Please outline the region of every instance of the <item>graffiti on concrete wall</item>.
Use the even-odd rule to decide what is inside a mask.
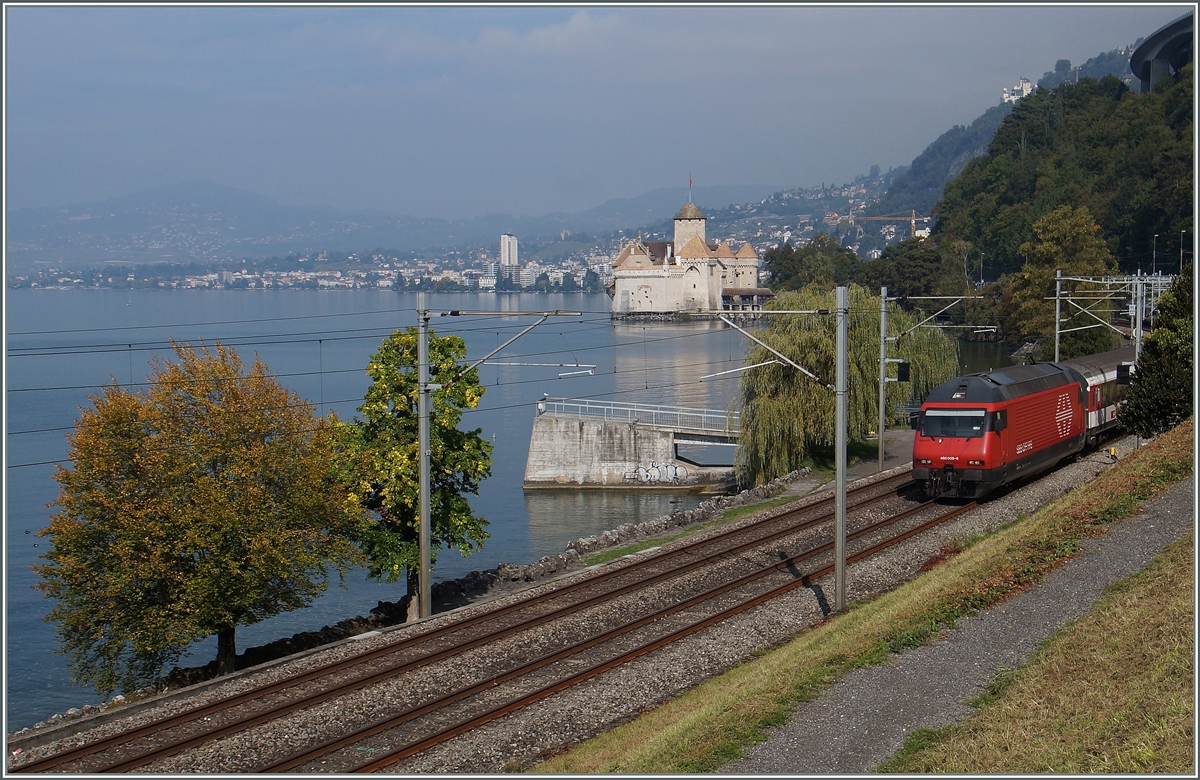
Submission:
[[[688,471],[685,466],[672,464],[662,464],[652,461],[648,467],[638,467],[635,471],[625,472],[623,476],[625,481],[646,484],[657,484],[662,483],[677,484],[687,479]]]

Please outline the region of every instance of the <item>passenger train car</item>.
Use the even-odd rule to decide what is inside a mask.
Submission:
[[[980,497],[1010,482],[1048,470],[1065,458],[1094,445],[1115,428],[1117,407],[1126,387],[1117,384],[1117,366],[1134,361],[1134,348],[1128,347],[1088,357],[1054,363],[1022,365],[958,377],[935,388],[922,404],[914,435],[913,476],[929,497]]]

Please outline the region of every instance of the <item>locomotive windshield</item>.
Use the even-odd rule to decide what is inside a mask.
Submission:
[[[982,409],[926,409],[922,415],[920,426],[920,435],[927,437],[949,437],[968,438],[982,436],[986,429],[986,411]]]

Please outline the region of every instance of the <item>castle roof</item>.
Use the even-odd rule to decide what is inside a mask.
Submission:
[[[668,255],[668,248],[674,242],[660,241],[644,241],[643,243],[650,255],[656,263],[661,263]]]
[[[651,266],[652,262],[649,256],[641,251],[637,244],[631,243],[622,249],[618,256],[613,263],[614,269],[620,269],[625,268],[629,269],[638,268],[643,268]]]
[[[717,245],[714,253],[715,257],[722,259],[734,259],[737,257],[727,243],[722,242]]]
[[[703,220],[707,218],[690,200],[674,217],[675,220],[689,220],[698,219]]]
[[[741,246],[735,256],[740,259],[758,259],[757,253],[748,241]]]
[[[677,249],[676,256],[683,258],[707,258],[715,256],[713,252],[705,241],[698,236],[693,236],[681,249]]]
[[[614,269],[623,268],[627,269],[648,268],[661,264],[666,256],[669,243],[660,241],[650,242],[635,241],[628,244],[622,249],[613,263]]]

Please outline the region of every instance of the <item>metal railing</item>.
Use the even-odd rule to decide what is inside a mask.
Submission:
[[[580,399],[552,398],[547,397],[537,403],[537,415],[594,417],[616,422],[635,423],[678,431],[724,436],[740,436],[740,420],[738,415],[716,410]]]

